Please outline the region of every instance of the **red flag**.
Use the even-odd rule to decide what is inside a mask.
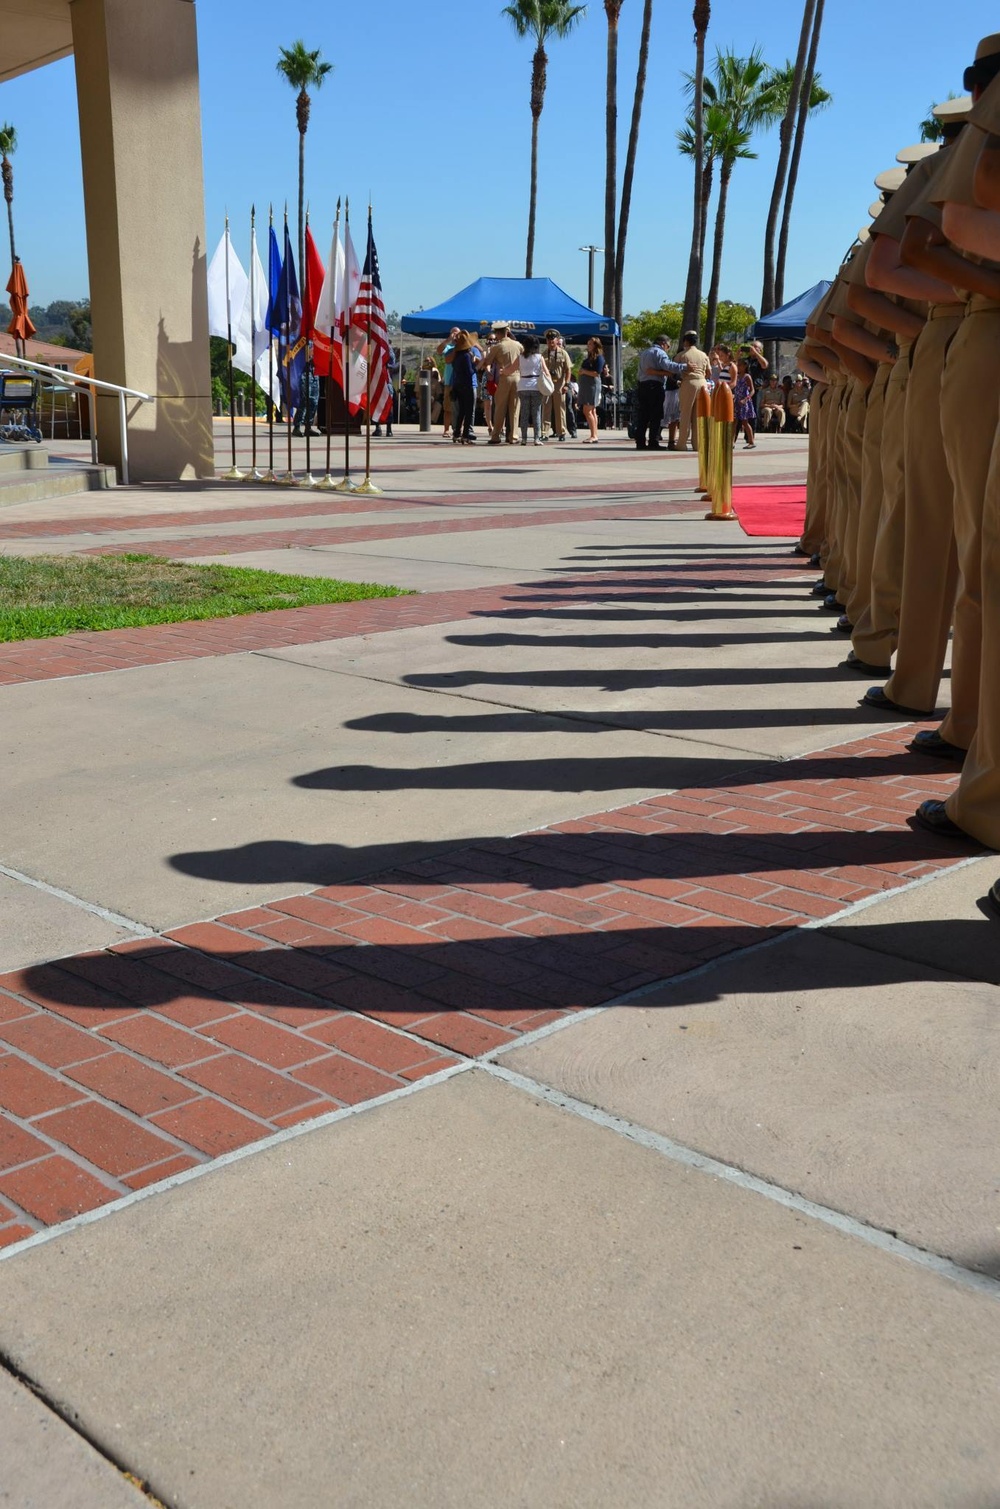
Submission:
[[[308,341],[313,339],[316,313],[325,278],[325,270],[317,247],[308,225],[305,231],[305,264],[303,302],[302,333]]]
[[[391,405],[390,352],[378,258],[373,236],[371,214],[369,210],[366,256],[352,322],[355,329],[364,333],[368,338],[369,380],[360,399],[360,407],[370,406],[371,419],[379,422],[388,415]]]

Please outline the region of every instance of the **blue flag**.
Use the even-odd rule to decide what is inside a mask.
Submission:
[[[272,224],[269,230],[268,291],[269,300],[266,316],[265,327],[270,335],[278,336],[280,332],[278,322],[275,316],[275,309],[281,277],[281,256],[276,233]]]
[[[276,296],[273,302],[273,316],[279,339],[279,373],[284,404],[291,409],[300,405],[302,379],[307,363],[307,341],[302,330],[302,307],[290,237],[286,222],[284,238],[284,256]]]

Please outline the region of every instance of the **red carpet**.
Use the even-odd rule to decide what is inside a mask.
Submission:
[[[762,536],[798,539],[804,526],[806,503],[804,485],[789,485],[779,486],[754,485],[733,487],[732,505],[747,536]]]

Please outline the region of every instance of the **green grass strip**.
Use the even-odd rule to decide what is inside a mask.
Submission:
[[[0,557],[0,642],[59,636],[67,633],[220,618],[319,604],[331,604],[411,594],[394,587],[285,574],[218,564],[190,564],[139,554],[82,557],[72,556]]]

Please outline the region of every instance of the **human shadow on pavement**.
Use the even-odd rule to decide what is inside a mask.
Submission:
[[[809,640],[832,644],[829,628],[811,630],[735,633],[718,631],[713,633],[659,633],[604,635],[599,634],[581,635],[494,633],[445,635],[446,643],[485,649],[525,647],[626,650],[631,649],[675,649],[692,648],[722,649],[733,645],[787,643],[800,644]]]

